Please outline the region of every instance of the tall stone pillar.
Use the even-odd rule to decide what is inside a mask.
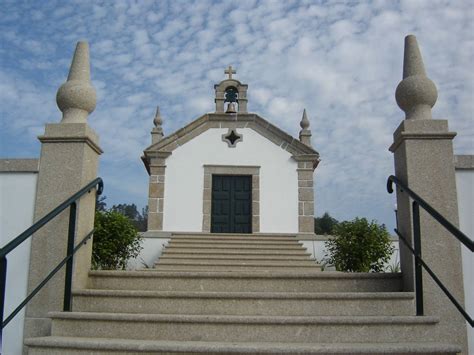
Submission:
[[[415,36],[409,35],[405,39],[403,78],[396,91],[396,100],[401,109],[406,112],[406,117],[394,133],[394,142],[390,148],[394,155],[396,176],[430,204],[452,223],[458,226],[458,214],[452,141],[456,134],[449,131],[447,120],[432,120],[431,109],[437,100],[437,90],[435,85],[426,75],[422,59]],[[421,233],[422,257],[459,301],[463,303],[463,284],[460,243],[453,237],[436,221],[421,209]],[[466,348],[466,324],[464,320],[449,300],[426,272],[423,272],[424,308],[426,315],[439,316],[441,320],[436,334],[430,335],[438,341],[454,342]],[[397,189],[398,229],[413,246],[413,232],[411,202],[407,194]],[[410,291],[414,289],[414,257],[400,242],[400,258],[405,290]]]
[[[293,158],[298,161],[298,166],[297,170],[298,176],[298,230],[299,234],[314,234],[314,186],[313,177],[315,166],[313,162],[318,158],[313,155],[300,155]],[[301,130],[299,134],[299,138],[302,143],[312,148],[311,141],[311,137],[310,122],[307,117],[305,108],[300,123]]]
[[[63,115],[61,122],[46,125],[44,135],[40,136],[41,150],[35,207],[35,220],[38,220],[66,199],[97,177],[98,158],[102,151],[98,144],[98,137],[87,123],[87,117],[96,107],[96,93],[90,82],[89,51],[87,42],[79,42],[75,51],[67,81],[59,89],[57,95],[57,104]],[[28,290],[32,291],[66,255],[69,213],[68,208],[33,236],[31,244],[31,256],[29,269]],[[65,272],[64,267],[32,300],[27,306],[25,324],[25,337],[50,335],[50,320],[47,312],[62,310],[64,293],[64,278]],[[95,205],[95,192],[92,191],[78,200],[76,230],[76,244],[81,240],[93,229]],[[73,288],[82,288],[86,286],[91,263],[92,242],[90,241],[77,252],[74,258]]]
[[[171,153],[154,152],[149,154],[149,172],[150,176],[149,181],[149,193],[148,204],[149,208],[148,215],[148,222],[147,231],[163,231],[163,225],[164,199],[165,177],[166,165],[165,163],[166,159]]]

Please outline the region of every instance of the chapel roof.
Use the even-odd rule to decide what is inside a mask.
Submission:
[[[204,114],[168,136],[163,136],[161,115],[159,109],[154,120],[155,126],[152,131],[153,143],[145,149],[142,159],[148,171],[151,158],[167,158],[176,149],[209,129],[218,128],[227,128],[231,130],[249,128],[290,153],[295,160],[313,161],[313,170],[319,164],[319,153],[311,145],[311,132],[309,128],[309,123],[305,110],[301,123],[300,139],[295,138],[270,122],[257,114],[247,112],[247,86],[231,76],[237,72],[230,66],[224,71],[229,77],[214,86],[215,94],[216,112]]]

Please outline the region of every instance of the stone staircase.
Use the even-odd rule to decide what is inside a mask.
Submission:
[[[455,354],[461,349],[456,346],[438,343],[431,334],[437,325],[437,317],[414,317],[414,294],[401,291],[401,278],[399,274],[353,274],[333,272],[323,272],[293,235],[183,234],[174,234],[154,268],[141,271],[90,271],[90,288],[74,292],[73,312],[51,312],[52,329],[50,337],[26,339],[29,354],[304,354],[381,354]]]

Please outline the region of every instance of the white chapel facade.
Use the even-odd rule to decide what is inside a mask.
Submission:
[[[301,123],[299,139],[293,137],[258,115],[247,111],[247,86],[234,78],[235,70],[230,66],[224,71],[229,77],[215,86],[215,112],[205,114],[168,136],[164,136],[159,108],[154,119],[155,127],[152,131],[152,144],[145,150],[142,159],[149,174],[149,198],[148,231],[224,233],[271,233],[314,234],[314,192],[313,173],[319,162],[319,154],[311,145],[311,132],[305,111]]]

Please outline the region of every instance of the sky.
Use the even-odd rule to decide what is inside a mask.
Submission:
[[[393,171],[393,155],[387,150],[393,141],[392,134],[404,117],[394,98],[395,89],[402,78],[404,36],[411,33],[417,36],[428,75],[437,85],[439,97],[433,111],[433,118],[449,120],[450,130],[458,132],[454,144],[455,154],[474,154],[474,4],[471,0],[343,1],[218,1],[206,0],[184,1],[18,1],[0,0],[0,158],[39,157],[40,145],[36,137],[42,134],[46,123],[58,123],[62,117],[55,100],[57,89],[66,79],[76,41],[87,40],[90,46],[92,82],[97,91],[97,107],[87,121],[99,135],[104,154],[100,157],[100,175],[104,180],[108,205],[133,202],[141,208],[147,204],[148,176],[139,157],[151,142],[150,134],[156,106],[160,106],[165,134],[171,133],[205,113],[214,111],[214,85],[225,78],[224,69],[231,64],[237,71],[235,78],[248,85],[248,110],[262,116],[297,138],[302,111],[306,108],[311,125],[313,147],[320,153],[321,161],[315,172],[316,215],[327,212],[341,221],[360,216],[394,227],[394,196],[386,193],[386,179]]]

